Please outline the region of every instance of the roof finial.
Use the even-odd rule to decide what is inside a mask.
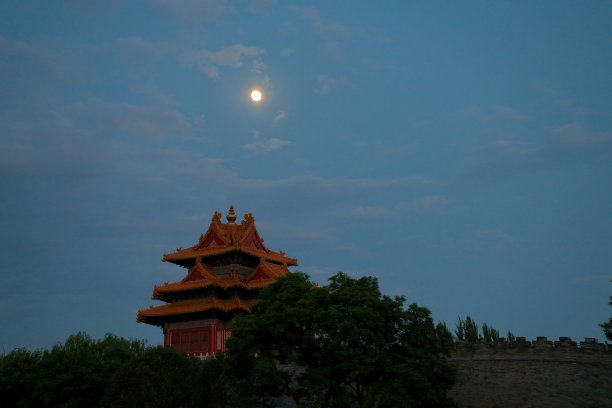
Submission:
[[[233,205],[231,205],[229,209],[229,211],[226,217],[227,220],[229,224],[235,224],[236,216]]]

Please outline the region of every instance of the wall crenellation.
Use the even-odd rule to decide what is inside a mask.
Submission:
[[[562,349],[565,350],[589,350],[607,352],[612,350],[607,343],[599,343],[596,338],[585,337],[583,341],[577,342],[568,337],[559,337],[558,340],[553,341],[544,336],[539,336],[531,342],[524,337],[517,337],[512,341],[508,341],[504,338],[500,338],[494,343],[488,343],[483,340],[475,343],[463,342],[464,341],[456,342],[457,351],[474,351],[479,348],[508,349],[523,349],[548,350]]]
[[[568,337],[561,337],[557,340],[550,340],[546,337],[541,336],[530,342],[524,337],[517,337],[513,342],[502,339],[493,344],[482,341],[476,343],[458,342],[450,359],[459,369],[457,382],[448,395],[458,402],[459,407],[495,407],[500,408],[529,407],[553,407],[557,408],[582,406],[589,407],[612,407],[612,346],[600,343],[594,338],[586,338],[582,341],[577,342]]]

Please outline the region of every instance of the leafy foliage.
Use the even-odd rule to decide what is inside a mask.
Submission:
[[[3,406],[12,407],[24,407],[33,405],[28,403],[24,400],[34,393],[41,357],[41,353],[37,351],[33,352],[23,349],[15,349],[10,354],[0,357],[0,396]]]
[[[126,362],[144,349],[144,345],[141,341],[124,339],[108,334],[104,339],[96,341],[83,332],[69,337],[63,344],[57,344],[50,350],[30,352],[19,348],[0,358],[0,394],[3,398],[3,406],[54,406],[71,407],[96,406],[100,397],[104,392],[113,373]]]
[[[455,335],[458,341],[464,341],[466,340],[465,331],[465,325],[463,320],[458,316],[458,320],[456,326]]]
[[[184,407],[208,406],[222,407],[221,397],[224,391],[219,382],[221,375],[222,359],[213,359],[203,362],[186,356],[171,348],[155,347],[146,348],[143,341],[129,340],[108,334],[101,340],[92,340],[86,333],[79,333],[69,337],[63,344],[57,344],[49,350],[30,351],[18,349],[0,357],[0,399],[3,407],[163,407],[171,406]]]
[[[477,342],[480,338],[478,325],[470,316],[466,316],[466,318],[462,320],[459,316],[458,320],[455,333],[458,340],[473,343]]]
[[[306,274],[295,273],[282,278],[262,291],[252,314],[240,318],[234,322],[233,335],[228,344],[228,377],[235,386],[230,398],[234,406],[277,406],[285,400],[292,400],[300,407],[375,407],[452,406],[452,402],[445,395],[454,382],[457,370],[446,359],[453,347],[452,336],[443,324],[435,326],[428,310],[415,304],[404,309],[405,298],[399,297],[391,298],[380,293],[377,280],[372,277],[353,279],[343,273],[332,276],[328,287],[314,287]]]
[[[158,346],[145,351],[131,360],[117,371],[112,378],[102,405],[111,407],[142,407],[161,408],[173,406],[182,407],[196,407],[198,402],[196,391],[199,385],[200,362],[183,354],[178,353],[174,349]]]
[[[486,323],[483,323],[482,328],[482,337],[480,334],[479,329],[477,324],[470,316],[466,316],[465,320],[458,317],[455,333],[457,341],[464,341],[470,343],[474,343],[482,340],[487,343],[492,344],[499,342],[500,338],[499,331]],[[509,330],[508,335],[508,341],[512,341],[515,339],[513,335]]]
[[[610,317],[607,322],[605,322],[599,325],[602,329],[604,334],[608,340],[612,341],[612,317]],[[612,297],[611,295],[609,305],[612,306]]]
[[[487,325],[487,323],[483,323],[482,327],[483,337],[485,342],[487,343],[494,344],[498,342],[500,337],[499,335],[499,331],[491,326]]]

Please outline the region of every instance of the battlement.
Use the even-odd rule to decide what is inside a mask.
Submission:
[[[505,350],[515,350],[524,351],[533,350],[537,351],[552,350],[563,350],[590,351],[610,353],[612,350],[607,343],[599,343],[596,338],[586,338],[582,341],[578,342],[574,341],[569,337],[560,337],[555,341],[549,340],[544,336],[538,336],[535,340],[529,341],[524,337],[517,337],[512,341],[508,341],[504,338],[500,338],[496,343],[488,343],[483,340],[475,343],[463,342],[456,342],[456,353],[473,352],[488,350],[496,350],[501,352]]]
[[[586,406],[612,406],[612,348],[607,344],[599,343],[593,338],[586,338],[579,343],[566,336],[554,341],[542,336],[530,342],[521,336],[510,342],[503,338],[493,344],[482,341],[476,343],[458,342],[450,359],[458,366],[459,376],[456,384],[448,394],[458,402],[459,407],[531,407],[548,406],[563,407]]]

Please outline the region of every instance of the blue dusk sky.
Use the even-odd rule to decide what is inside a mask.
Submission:
[[[378,277],[382,292],[425,306],[453,329],[458,316],[468,316],[515,335],[604,339],[598,325],[612,314],[607,302],[612,286],[612,1],[366,1],[70,0],[2,0],[0,10],[0,353],[16,347],[48,347],[81,330],[99,338],[108,332],[161,344],[161,329],[135,322],[137,310],[150,306],[153,285],[182,279],[187,270],[161,261],[162,254],[195,244],[216,211],[252,212],[267,247],[299,259],[299,268],[323,286],[335,272]],[[263,89],[264,100],[257,105],[248,99],[251,87]]]

